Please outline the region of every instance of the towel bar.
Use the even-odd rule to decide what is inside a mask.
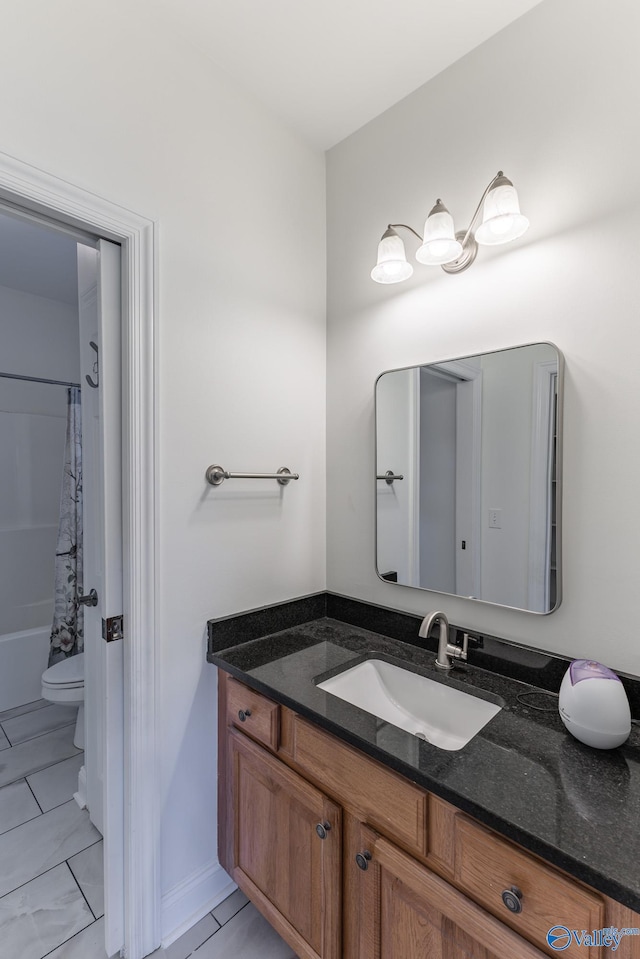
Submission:
[[[287,486],[290,480],[299,480],[299,473],[293,473],[286,467],[282,467],[275,473],[233,472],[224,470],[220,465],[210,465],[206,471],[205,477],[208,483],[214,486],[218,486],[226,479],[274,479],[282,486]]]
[[[377,480],[384,480],[388,485],[392,485],[395,480],[403,480],[404,478],[403,474],[394,474],[392,470],[388,470],[385,474],[377,475]]]

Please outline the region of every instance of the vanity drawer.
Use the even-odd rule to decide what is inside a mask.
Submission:
[[[229,677],[227,681],[227,722],[274,751],[278,751],[280,728],[280,706],[264,696]]]
[[[553,926],[560,925],[572,930],[592,932],[605,926],[604,902],[600,897],[518,847],[463,816],[458,814],[455,821],[455,882],[472,899],[550,955],[556,955],[557,951],[550,948],[547,942],[547,933]],[[601,949],[572,942],[563,952],[563,956],[574,959],[601,959]],[[520,913],[509,911],[502,898],[503,891],[510,891],[513,887],[522,892]]]
[[[426,856],[427,834],[426,826],[427,812],[427,794],[395,773],[296,715],[294,719],[292,757],[297,767],[318,783],[328,795],[349,807],[360,819],[399,843],[406,849]]]

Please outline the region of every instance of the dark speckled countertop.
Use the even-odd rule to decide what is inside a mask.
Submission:
[[[210,644],[208,660],[269,697],[289,707],[540,856],[640,913],[640,732],[635,724],[627,744],[611,752],[597,751],[579,743],[566,732],[557,712],[557,697],[519,681],[470,665],[456,666],[450,680],[435,671],[433,652],[325,616],[316,620],[216,651]],[[314,679],[374,653],[441,681],[472,687],[503,699],[505,706],[461,751],[444,751],[317,688]]]

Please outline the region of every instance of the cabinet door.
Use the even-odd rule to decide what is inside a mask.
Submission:
[[[346,887],[345,907],[357,915],[345,915],[345,959],[481,959],[504,959],[511,956],[520,959],[545,959],[543,953],[499,922],[435,874],[365,826],[360,826],[358,851],[354,854],[355,833],[349,822],[347,849],[350,861],[345,864]]]
[[[341,853],[341,810],[338,806],[274,757],[239,733],[230,731],[233,815],[230,819],[233,832],[233,878],[276,929],[302,959],[340,959]]]

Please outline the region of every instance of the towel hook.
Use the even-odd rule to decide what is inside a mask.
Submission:
[[[95,389],[99,388],[99,349],[95,342],[90,341],[89,346],[96,352],[96,358],[93,365],[93,372],[96,376],[96,381],[94,382],[89,375],[86,375],[86,380],[89,386]]]

